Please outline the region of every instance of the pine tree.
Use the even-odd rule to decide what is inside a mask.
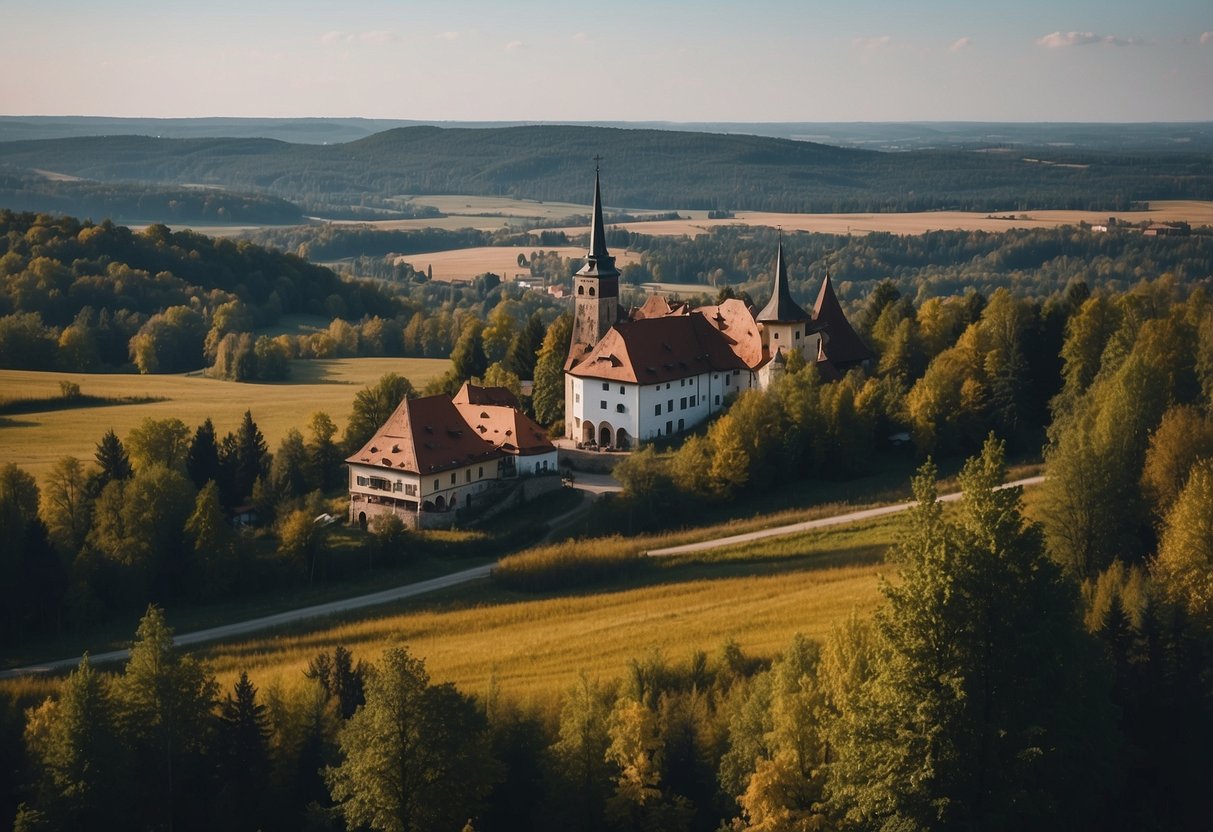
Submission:
[[[264,437],[254,421],[250,411],[246,410],[234,439],[233,492],[236,499],[244,499],[251,495],[255,481],[268,472],[269,462],[268,448]]]
[[[130,826],[153,827],[173,827],[183,820],[200,816],[206,798],[205,779],[205,754],[210,743],[211,714],[218,686],[205,667],[192,658],[177,656],[163,611],[153,604],[141,620],[123,673],[115,682],[114,689],[120,733],[134,763],[127,775],[143,785],[143,799],[136,807],[127,807],[135,820]]]
[[[208,417],[196,430],[188,451],[186,463],[186,470],[196,488],[200,490],[210,481],[220,479],[219,448],[212,420]]]
[[[270,777],[269,739],[270,731],[266,706],[257,702],[257,689],[250,681],[246,672],[242,672],[233,690],[220,705],[215,740],[218,787],[216,818],[226,829],[262,829],[268,820],[265,809]]]
[[[99,469],[92,486],[94,494],[99,494],[102,488],[111,481],[129,479],[132,475],[132,469],[129,458],[123,444],[114,431],[110,428],[103,436],[96,446],[95,459]]]
[[[840,725],[831,801],[849,822],[865,827],[955,829],[1067,828],[1092,822],[1103,788],[1113,781],[1100,766],[1110,765],[1113,730],[1107,686],[1092,670],[1091,650],[1076,615],[1075,593],[1044,554],[1039,531],[1023,522],[1020,489],[997,489],[1004,475],[1002,446],[990,438],[980,457],[969,460],[960,476],[964,497],[957,520],[946,519],[935,495],[934,470],[927,466],[913,482],[917,502],[896,552],[903,565],[900,582],[882,587],[888,603],[875,617],[881,644],[873,678]]]

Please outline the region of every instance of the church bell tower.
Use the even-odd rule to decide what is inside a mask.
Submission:
[[[619,273],[615,265],[615,258],[610,255],[606,245],[600,193],[599,169],[596,163],[594,198],[590,242],[585,265],[575,274],[573,283],[574,315],[570,348],[566,369],[576,365],[594,346],[618,320]]]

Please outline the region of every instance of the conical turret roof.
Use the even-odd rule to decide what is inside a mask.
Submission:
[[[595,275],[601,277],[618,277],[619,273],[615,266],[615,258],[609,254],[606,243],[600,191],[599,169],[596,165],[595,174],[595,186],[589,249],[587,253],[587,261],[577,274],[582,275]]]
[[[876,357],[875,353],[865,345],[849,323],[834,290],[831,278],[827,272],[816,301],[814,309],[814,322],[824,333],[825,337],[821,347],[822,353],[835,365],[841,369]]]
[[[792,299],[782,245],[782,238],[778,243],[774,285],[771,297],[767,304],[755,317],[758,322],[789,322],[811,321],[811,316]]]

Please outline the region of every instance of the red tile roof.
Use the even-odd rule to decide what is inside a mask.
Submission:
[[[523,413],[512,407],[504,406],[455,403],[462,418],[479,437],[508,453],[525,456],[553,452],[555,448],[543,428]]]
[[[519,408],[519,403],[514,393],[505,387],[490,387],[475,385],[466,381],[451,399],[456,405],[463,404],[495,405],[513,408]]]
[[[700,307],[695,310],[725,337],[732,351],[751,369],[756,369],[765,363],[761,332],[752,311],[742,300],[734,298],[726,300],[718,305]]]
[[[646,319],[616,324],[577,366],[568,371],[574,376],[621,381],[643,384],[654,384],[716,370],[749,369],[740,357],[732,351],[726,339],[701,314],[690,314]]]
[[[381,466],[396,471],[425,474],[438,472],[500,457],[503,453],[483,438],[465,422],[456,406],[446,394],[403,401],[362,449],[347,459],[347,463]]]

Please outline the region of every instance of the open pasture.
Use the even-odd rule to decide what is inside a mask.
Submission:
[[[488,246],[400,256],[395,259],[396,264],[407,263],[422,273],[432,266],[434,280],[449,281],[469,280],[486,272],[491,272],[510,282],[520,275],[529,278],[529,270],[517,264],[519,253],[528,257],[539,251],[555,252],[566,258],[581,258],[585,256],[585,248],[577,246],[552,247],[530,246]],[[619,267],[640,261],[639,252],[615,251],[616,262]]]
[[[359,358],[291,362],[292,379],[278,383],[253,384],[214,379],[198,374],[171,375],[95,374],[0,370],[0,400],[59,396],[60,381],[76,382],[84,394],[108,398],[155,397],[163,401],[60,409],[0,416],[0,464],[14,462],[40,479],[60,457],[68,455],[91,461],[97,441],[110,427],[122,438],[145,417],[162,418],[177,417],[192,428],[210,416],[220,434],[236,429],[245,410],[251,410],[272,451],[292,426],[305,433],[311,412],[326,411],[341,430],[350,412],[355,393],[387,372],[398,372],[420,387],[443,373],[450,364],[445,359]]]
[[[1075,211],[1071,210],[1011,211],[991,213],[948,211],[904,213],[806,214],[738,211],[732,219],[697,218],[621,224],[617,226],[634,232],[656,236],[696,236],[710,232],[712,228],[730,225],[780,227],[788,231],[803,231],[846,235],[885,232],[902,235],[916,235],[938,230],[975,230],[996,232],[1022,228],[1048,228],[1085,222],[1091,224],[1106,223],[1111,215],[1124,223],[1185,221],[1194,226],[1213,225],[1213,202],[1191,201],[1161,201],[1152,203],[1149,211]],[[569,234],[584,233],[584,229],[570,227],[559,229]]]

